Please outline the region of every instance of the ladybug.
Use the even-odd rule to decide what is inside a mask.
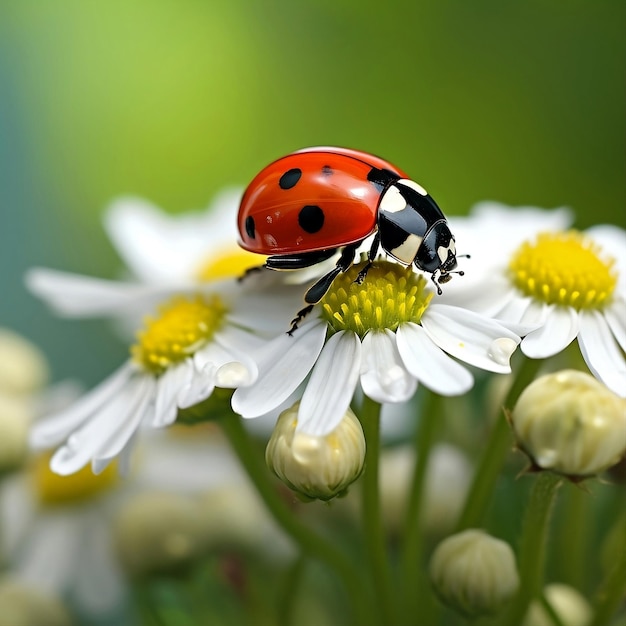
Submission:
[[[448,282],[457,265],[454,237],[440,208],[422,186],[412,180],[401,170],[383,159],[361,151],[334,147],[314,147],[297,151],[275,161],[263,169],[252,181],[244,193],[238,215],[241,248],[268,256],[263,266],[275,270],[301,269],[325,261],[341,250],[336,266],[308,289],[304,299],[309,306],[317,303],[327,292],[335,278],[353,264],[357,249],[366,238],[375,233],[368,255],[368,262],[355,280],[362,283],[380,247],[385,253],[406,266],[413,265],[429,273],[440,295],[440,284]],[[308,311],[304,308],[297,319],[301,319]]]

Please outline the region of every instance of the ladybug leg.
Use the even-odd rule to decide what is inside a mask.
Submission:
[[[237,277],[237,282],[242,282],[252,275],[262,271],[265,267],[265,265],[259,265],[248,268],[241,275]]]
[[[360,284],[363,282],[376,257],[380,243],[379,233],[377,232],[372,243],[372,245],[368,253],[368,261],[366,265],[362,268],[355,279],[354,283]]]
[[[299,254],[287,255],[277,255],[269,256],[263,266],[273,270],[294,270],[306,268],[328,259],[336,253],[337,248],[328,249],[311,252],[304,252]]]
[[[290,329],[287,333],[290,337],[297,328],[298,328],[298,324],[312,311],[314,304],[310,304],[298,311],[295,318],[291,322],[292,325]]]
[[[326,293],[334,280],[340,273],[344,272],[353,264],[356,251],[361,242],[358,242],[344,247],[335,267],[329,272],[323,276],[313,285],[309,289],[306,293],[304,299],[307,304],[314,304],[320,301]]]

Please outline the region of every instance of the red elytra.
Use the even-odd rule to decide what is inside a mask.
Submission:
[[[315,147],[298,151],[275,161],[263,169],[252,181],[245,192],[239,209],[238,224],[242,247],[250,251],[267,255],[283,255],[337,248],[363,240],[375,231],[377,226],[377,213],[382,187],[367,178],[373,168],[386,171],[401,179],[409,178],[404,172],[384,159],[356,150],[332,147]]]

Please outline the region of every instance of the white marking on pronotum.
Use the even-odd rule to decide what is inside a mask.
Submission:
[[[390,213],[396,213],[406,208],[406,201],[402,196],[399,189],[395,185],[391,185],[384,193],[381,198],[378,210]]]
[[[408,179],[399,179],[396,184],[401,184],[414,190],[423,196],[427,196],[428,194],[426,190],[420,185],[416,182],[412,180]]]
[[[447,246],[442,246],[438,247],[437,252],[437,254],[442,263],[443,263],[448,259],[449,253],[454,246],[453,246],[452,242]],[[454,252],[453,249],[452,252]]]
[[[389,251],[392,256],[398,260],[408,265],[410,265],[414,260],[416,256],[423,239],[417,235],[413,234],[409,234],[403,243],[397,247]]]

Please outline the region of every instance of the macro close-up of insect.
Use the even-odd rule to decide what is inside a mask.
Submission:
[[[380,248],[388,255],[405,266],[413,264],[419,269],[430,273],[439,293],[441,284],[449,281],[457,266],[455,240],[444,215],[434,200],[421,185],[412,180],[400,169],[383,159],[361,151],[334,147],[316,147],[300,150],[275,161],[263,169],[253,180],[245,191],[239,211],[238,224],[242,248],[268,256],[264,267],[275,270],[296,270],[315,265],[341,252],[335,267],[320,278],[305,294],[305,302],[310,305],[319,301],[327,291],[335,278],[353,264],[357,250],[366,238],[374,235],[368,254],[368,262],[358,275],[357,283],[364,279]]]

